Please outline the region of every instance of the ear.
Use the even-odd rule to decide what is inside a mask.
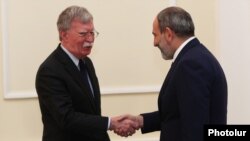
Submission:
[[[61,38],[64,39],[66,39],[68,35],[66,31],[60,31],[59,33]]]
[[[171,41],[173,38],[174,32],[170,29],[172,28],[166,27],[165,32],[165,37],[167,41]]]

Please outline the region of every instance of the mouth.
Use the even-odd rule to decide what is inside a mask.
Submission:
[[[89,49],[93,47],[93,44],[85,44],[81,47],[84,48]]]

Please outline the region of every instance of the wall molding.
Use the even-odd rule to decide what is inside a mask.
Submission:
[[[143,94],[150,93],[159,93],[160,87],[158,86],[144,86],[140,87],[117,87],[111,88],[105,87],[102,89],[101,90],[101,94],[103,95],[120,94],[132,94],[145,93]],[[7,99],[13,99],[30,98],[36,98],[37,96],[37,94],[35,90],[17,91],[8,91],[6,87],[4,90],[4,98]]]

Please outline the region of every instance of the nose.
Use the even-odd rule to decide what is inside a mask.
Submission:
[[[154,47],[158,47],[159,42],[158,41],[157,42],[155,38],[154,41]]]
[[[95,37],[90,35],[91,36],[86,36],[85,40],[86,38],[86,41],[90,42],[94,42]]]

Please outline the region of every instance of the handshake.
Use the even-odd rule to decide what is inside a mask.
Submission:
[[[121,115],[123,116],[112,117],[111,120],[110,126],[109,130],[114,131],[114,133],[115,133],[123,137],[127,137],[133,135],[136,131],[142,127],[143,127],[143,117],[140,115],[136,116],[128,115]]]

